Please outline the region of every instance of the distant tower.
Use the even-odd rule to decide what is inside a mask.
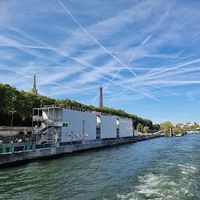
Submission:
[[[36,75],[34,75],[33,85],[32,90],[31,90],[34,95],[37,95],[38,93],[38,91],[36,85]]]
[[[103,89],[101,85],[100,89],[99,100],[99,107],[103,107]]]

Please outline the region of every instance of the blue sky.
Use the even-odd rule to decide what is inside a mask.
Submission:
[[[176,122],[200,121],[199,117],[200,109],[200,28],[200,1],[174,0],[114,0],[45,0],[0,0],[0,82],[8,83],[19,89],[30,90],[34,73],[37,75],[39,93],[55,98],[67,98],[79,101],[87,104],[98,105],[98,90],[101,84],[104,88],[104,106],[123,109],[128,112],[159,122],[169,120]]]

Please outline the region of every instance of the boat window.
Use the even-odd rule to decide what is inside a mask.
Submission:
[[[68,127],[68,123],[63,123],[63,127]]]
[[[42,110],[39,110],[39,116],[42,116]]]
[[[101,137],[101,121],[100,116],[97,116],[96,119],[96,139],[100,139]]]
[[[37,121],[34,121],[33,123],[33,127],[37,127]]]
[[[120,137],[120,133],[119,128],[120,124],[119,119],[116,119],[116,135],[118,139]]]
[[[36,109],[33,110],[33,115],[36,116],[38,115],[38,110]]]

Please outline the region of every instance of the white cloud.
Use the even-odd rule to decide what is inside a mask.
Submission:
[[[111,97],[109,102],[120,101],[117,97],[120,93],[121,98],[128,101],[149,98],[158,101],[165,95],[178,95],[179,91],[172,91],[171,88],[194,85],[199,85],[199,67],[198,38],[199,28],[198,21],[200,17],[197,7],[193,7],[187,4],[180,5],[180,3],[175,1],[163,1],[129,1],[129,6],[117,7],[114,13],[115,5],[112,4],[113,8],[105,7],[111,4],[108,2],[95,2],[86,1],[86,4],[90,4],[90,8],[82,4],[84,10],[80,11],[82,7],[74,6],[78,2],[62,2],[71,8],[70,10],[76,18],[81,21],[89,35],[78,27],[63,11],[57,2],[47,2],[38,4],[30,0],[29,10],[32,9],[32,12],[24,11],[23,13],[15,12],[11,15],[14,10],[19,11],[23,9],[27,4],[16,5],[17,1],[11,1],[15,3],[1,3],[0,9],[2,17],[0,20],[0,53],[1,63],[0,70],[4,70],[6,77],[0,76],[1,80],[18,86],[22,90],[30,87],[33,73],[37,73],[39,88],[47,94],[64,96],[78,93],[82,91],[85,95],[90,93],[95,100],[96,93],[93,92],[98,88],[99,84],[104,83],[106,94]],[[190,41],[197,41],[193,49],[188,50],[190,47]],[[101,16],[94,13],[96,7]],[[133,73],[139,74],[140,77],[134,78]],[[45,5],[48,5],[49,10],[45,12]],[[112,14],[106,13],[110,10],[112,9]],[[56,24],[53,19],[57,18]],[[22,76],[26,77],[23,79],[19,78]],[[117,95],[115,91],[120,91]],[[93,9],[90,13],[89,8]],[[36,16],[32,15],[36,12]]]

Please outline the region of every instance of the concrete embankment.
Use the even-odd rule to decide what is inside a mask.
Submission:
[[[146,136],[144,137],[134,137],[124,138],[114,139],[104,140],[86,141],[82,142],[84,143],[76,144],[70,144],[57,147],[56,146],[48,148],[43,148],[31,150],[27,150],[16,152],[1,153],[0,156],[0,167],[11,166],[15,164],[18,164],[31,161],[34,160],[41,159],[58,157],[64,154],[69,154],[75,152],[83,151],[87,150],[94,149],[111,146],[140,141],[157,138],[162,136]]]

